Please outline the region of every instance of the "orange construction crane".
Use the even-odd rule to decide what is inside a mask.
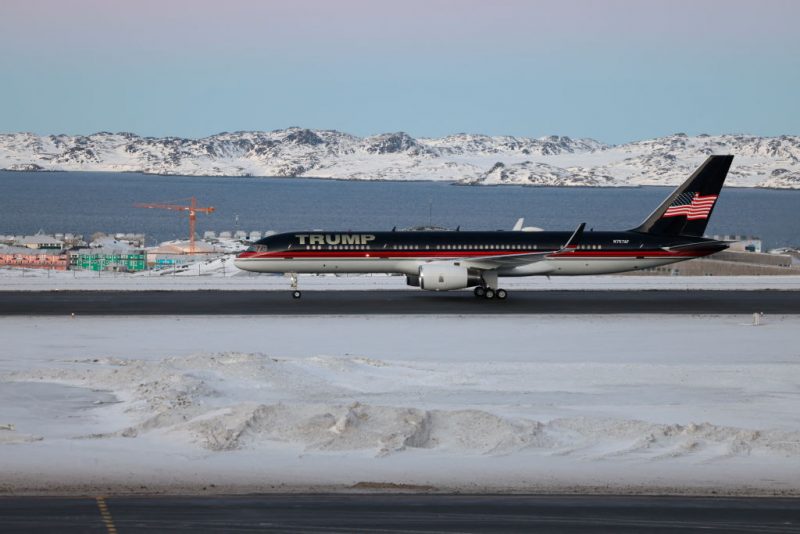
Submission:
[[[207,213],[211,213],[215,211],[215,207],[198,207],[196,201],[195,197],[190,197],[190,206],[165,203],[136,203],[133,207],[142,208],[148,208],[163,209],[177,211],[188,211],[189,215],[190,235],[190,244],[189,253],[194,255],[196,251],[195,238],[195,232],[197,212]]]

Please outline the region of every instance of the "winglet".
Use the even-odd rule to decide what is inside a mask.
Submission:
[[[562,250],[575,248],[578,242],[582,236],[586,223],[585,222],[580,224],[562,248]]]
[[[524,222],[524,218],[519,218],[515,224],[512,229],[512,231],[521,231],[523,228]]]

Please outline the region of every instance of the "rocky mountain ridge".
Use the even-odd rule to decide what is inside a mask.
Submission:
[[[225,132],[200,139],[143,137],[135,134],[101,132],[87,136],[55,135],[42,136],[29,133],[0,134],[0,169],[23,171],[88,171],[139,172],[168,175],[281,176],[368,180],[443,180],[472,185],[599,186],[676,185],[710,154],[732,154],[736,156],[728,183],[735,186],[800,189],[800,136],[761,137],[748,135],[687,136],[683,133],[618,145],[607,145],[594,140],[555,136],[538,138],[460,134],[437,138],[414,138],[402,132],[360,137],[332,130],[290,128],[272,131]]]

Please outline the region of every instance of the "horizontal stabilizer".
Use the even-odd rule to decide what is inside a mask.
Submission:
[[[662,247],[663,250],[668,251],[689,251],[697,249],[699,250],[713,248],[718,248],[722,250],[729,247],[730,241],[709,240],[695,243],[681,244],[679,245]]]

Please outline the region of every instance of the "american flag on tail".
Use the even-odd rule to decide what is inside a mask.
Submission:
[[[703,196],[698,193],[692,192],[684,192],[677,197],[674,201],[667,209],[663,215],[665,217],[686,216],[688,220],[707,219],[714,204],[718,196],[716,195],[707,195]]]

